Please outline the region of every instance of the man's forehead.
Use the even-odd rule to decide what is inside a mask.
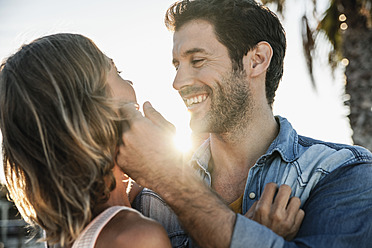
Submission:
[[[173,39],[175,42],[175,39],[180,39],[184,38],[184,36],[188,37],[193,36],[199,36],[202,34],[205,36],[209,35],[210,36],[215,36],[214,33],[214,26],[209,22],[204,20],[198,19],[194,20],[192,20],[182,25],[178,30],[174,32]]]
[[[209,22],[202,20],[194,20],[185,24],[178,30],[174,33],[173,38],[173,54],[176,54],[182,56],[197,52],[208,53],[208,52],[213,44],[214,43],[218,42],[214,32],[214,28]]]

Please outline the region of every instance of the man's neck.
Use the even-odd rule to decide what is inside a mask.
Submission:
[[[272,114],[265,117],[251,119],[249,125],[243,129],[242,128],[237,132],[232,132],[224,134],[211,134],[211,160],[213,164],[212,177],[212,187],[225,199],[227,203],[230,203],[239,197],[244,191],[244,189],[249,170],[256,162],[267,150],[270,145],[277,135],[279,130],[279,127],[273,115]]]

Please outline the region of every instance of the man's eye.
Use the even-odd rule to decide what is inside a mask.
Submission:
[[[201,66],[205,60],[203,59],[195,59],[191,61],[192,65],[197,66]]]

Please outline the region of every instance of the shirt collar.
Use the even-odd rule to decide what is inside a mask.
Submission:
[[[196,172],[199,176],[205,180],[210,187],[211,184],[211,176],[209,171],[208,170],[208,165],[211,158],[210,142],[210,138],[208,138],[195,152],[192,157],[190,164],[196,171]]]
[[[294,130],[292,126],[286,118],[279,116],[275,116],[276,119],[279,125],[279,133],[270,146],[268,150],[264,156],[271,156],[274,152],[278,152],[281,156],[283,160],[287,162],[291,162],[298,158],[298,133]]]
[[[279,116],[275,116],[276,119],[279,125],[279,133],[270,146],[268,150],[265,155],[261,156],[260,160],[271,155],[275,152],[279,153],[284,161],[291,162],[297,159],[298,153],[298,137],[297,133],[293,128],[286,118]],[[211,182],[211,176],[208,170],[208,165],[211,158],[210,141],[209,137],[196,151],[192,157],[190,164],[194,167],[199,175],[203,178],[210,184]]]

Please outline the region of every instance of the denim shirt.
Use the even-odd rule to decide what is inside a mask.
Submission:
[[[272,182],[289,185],[292,189],[292,195],[301,198],[301,207],[305,212],[305,217],[296,238],[289,243],[269,229],[237,213],[237,215],[230,247],[372,247],[372,154],[367,150],[361,147],[329,143],[316,140],[298,135],[286,119],[278,116],[277,120],[280,126],[279,134],[270,146],[268,150],[249,171],[245,188],[242,206],[242,214],[246,213],[253,203],[259,199],[266,184]],[[175,214],[157,194],[145,188],[136,199],[134,206],[145,215],[158,221],[164,226],[168,233],[173,247],[197,247],[182,229]],[[208,164],[211,157],[209,139],[195,153],[190,163],[207,184],[211,184],[211,176],[208,170]]]

